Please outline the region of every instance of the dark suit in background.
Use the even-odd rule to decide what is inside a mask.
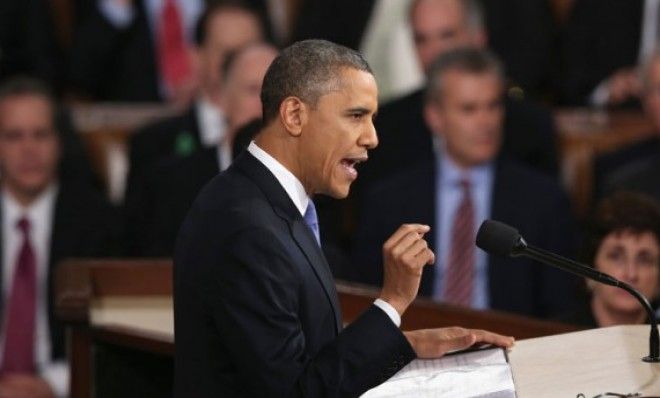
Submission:
[[[621,68],[632,67],[637,64],[640,46],[644,0],[576,0],[562,37],[563,47],[563,102],[570,105],[585,105],[590,95],[597,85]]]
[[[48,285],[48,314],[51,339],[51,354],[53,359],[63,358],[65,354],[65,338],[63,325],[54,317],[54,282],[55,270],[61,260],[73,257],[83,257],[88,258],[114,255],[118,253],[119,246],[118,231],[116,227],[116,216],[102,196],[82,185],[61,182],[56,198],[52,223],[52,231],[49,252]],[[2,295],[0,295],[0,311],[3,311],[6,304],[2,302]],[[4,239],[0,249],[4,250]],[[2,275],[0,271],[0,286]]]
[[[72,90],[76,93],[99,100],[112,101],[160,101],[160,96],[154,45],[144,6],[142,0],[135,0],[135,17],[128,28],[118,29],[104,17],[98,7],[91,7],[88,14],[76,34],[72,50],[69,79]]]
[[[306,225],[300,213],[279,183],[265,166],[246,152],[228,170],[212,180],[195,201],[178,238],[175,259],[175,331],[177,338],[175,353],[175,397],[260,396],[356,396],[388,378],[415,356],[404,336],[382,310],[372,306],[348,327],[342,330],[342,318],[332,275],[312,232]]]
[[[112,101],[159,101],[163,99],[159,87],[159,76],[153,36],[149,25],[143,0],[134,0],[135,16],[128,28],[117,29],[104,17],[97,7],[91,7],[89,14],[76,33],[76,39],[73,47],[70,68],[70,83],[74,92],[99,100]],[[261,0],[249,0],[244,2],[257,13],[261,20],[267,37],[271,37],[265,2]],[[211,4],[208,0],[204,4]]]
[[[125,207],[127,247],[129,255],[144,256],[172,256],[174,251],[174,243],[180,226],[192,203],[205,184],[220,172],[218,147],[197,149],[187,157],[176,153],[176,145],[177,137],[188,134],[185,140],[194,139],[197,146],[201,145],[195,115],[192,110],[186,115],[170,119],[147,128],[135,137],[131,153],[131,161],[137,163],[137,171],[132,171]],[[249,144],[261,127],[261,121],[255,121],[238,130],[233,147],[233,159],[242,152]],[[151,152],[155,149],[160,152]]]
[[[642,168],[660,154],[660,136],[656,135],[651,137],[609,153],[596,157],[594,164],[594,201],[601,199],[605,194],[610,193],[613,188],[621,183],[623,176],[632,173],[637,169]]]
[[[51,2],[44,0],[2,0],[0,4],[0,81],[7,77],[18,74],[28,75],[42,79],[59,92],[63,85],[65,66],[65,52],[58,42],[51,10]]]
[[[364,211],[361,218],[354,248],[353,267],[355,280],[374,285],[380,285],[383,277],[382,269],[379,265],[382,261],[381,249],[382,243],[402,222],[421,223],[431,225],[431,232],[424,237],[432,248],[436,243],[436,169],[434,160],[424,160],[414,167],[374,186],[365,197]],[[566,255],[571,253],[574,248],[572,225],[567,198],[550,178],[523,166],[504,160],[500,160],[496,163],[491,200],[491,218],[515,226],[530,243],[548,250]],[[488,278],[490,308],[536,317],[547,317],[568,311],[572,303],[574,288],[571,277],[560,271],[523,259],[510,259],[488,256]],[[425,267],[420,288],[420,295],[433,296],[434,267]],[[434,250],[438,256],[447,255]]]
[[[516,83],[528,91],[536,92],[548,83],[556,53],[554,39],[555,29],[550,8],[546,0],[480,0],[485,12],[487,33],[490,47],[505,61],[507,75]],[[359,50],[375,6],[376,0],[362,0],[357,2],[349,0],[330,1],[312,0],[303,3],[295,34],[296,40],[315,38],[321,38]]]
[[[607,182],[605,192],[609,193],[620,190],[632,191],[646,194],[654,198],[660,203],[660,152],[656,152],[654,155],[641,159],[636,162],[623,167],[611,175]]]

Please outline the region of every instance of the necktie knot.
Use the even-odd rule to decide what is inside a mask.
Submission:
[[[313,233],[320,246],[320,234],[318,220],[316,211],[315,206],[311,199],[308,204],[307,208],[304,214],[304,220]]]
[[[467,178],[461,178],[461,181],[460,179],[459,184],[464,193],[465,192],[470,192],[471,188],[471,183],[469,179]]]
[[[31,227],[31,223],[26,217],[22,217],[17,221],[16,226],[24,235],[28,235],[30,231]]]

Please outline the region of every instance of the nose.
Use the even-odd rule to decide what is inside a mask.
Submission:
[[[370,150],[376,148],[379,142],[375,127],[372,121],[369,125],[361,135],[359,141],[359,145],[366,148]]]
[[[637,281],[638,279],[639,274],[638,269],[638,265],[634,259],[629,259],[626,263],[625,268],[625,272],[624,276],[628,282],[633,283]]]

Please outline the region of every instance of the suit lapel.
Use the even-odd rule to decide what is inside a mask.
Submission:
[[[306,258],[322,287],[330,303],[334,314],[337,332],[342,329],[341,311],[333,278],[328,264],[312,232],[307,226],[295,205],[278,181],[266,167],[246,150],[234,161],[233,166],[245,174],[259,186],[273,207],[276,214],[288,223],[291,236]]]
[[[330,271],[330,268],[313,234],[305,223],[303,219],[299,217],[300,218],[290,221],[290,226],[292,235],[298,246],[304,254],[324,289],[326,295],[332,306],[335,317],[336,328],[338,332],[341,330],[342,324],[340,308],[338,301],[334,280]]]

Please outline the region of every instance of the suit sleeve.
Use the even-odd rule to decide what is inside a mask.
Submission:
[[[405,338],[383,311],[373,305],[355,321],[313,355],[308,354],[305,336],[302,329],[299,308],[303,305],[301,295],[301,276],[280,238],[271,230],[264,228],[254,228],[236,234],[228,243],[229,250],[223,256],[222,267],[213,267],[210,278],[211,288],[216,294],[208,296],[213,320],[227,347],[251,396],[356,396],[384,381],[416,356]]]

